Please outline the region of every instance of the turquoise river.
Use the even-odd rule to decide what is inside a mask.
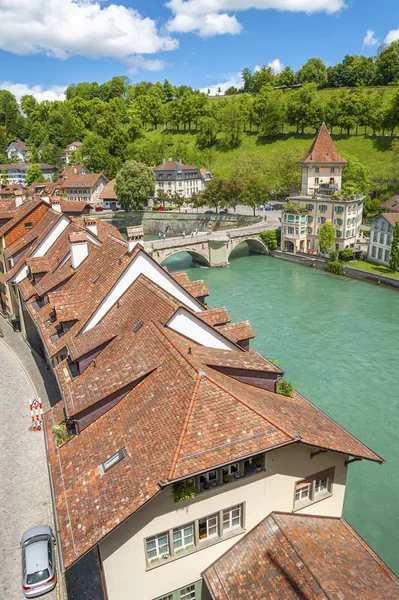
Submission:
[[[170,271],[186,270],[192,280],[204,279],[210,291],[208,302],[211,307],[226,306],[233,321],[250,320],[257,336],[250,344],[269,358],[278,361],[288,380],[315,404],[386,460],[382,466],[366,461],[355,462],[349,466],[344,517],[399,576],[399,387],[398,382],[399,344],[399,295],[397,291],[363,282],[334,276],[318,270],[259,255],[247,255],[246,247],[239,246],[231,257],[230,267],[223,269],[208,269],[194,266],[188,254],[175,255],[165,262]]]

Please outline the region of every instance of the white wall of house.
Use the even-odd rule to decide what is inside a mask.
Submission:
[[[26,151],[23,151],[17,146],[12,142],[9,146],[7,150],[7,155],[9,159],[14,160],[18,160],[24,162],[26,162]]]
[[[320,184],[328,184],[333,183],[340,191],[342,183],[342,166],[335,164],[321,164],[302,167],[302,188],[301,192],[304,194],[312,194],[314,191],[319,189]]]
[[[371,221],[370,238],[370,243],[367,257],[370,261],[387,266],[389,266],[390,255],[393,232],[393,229],[390,223],[381,215],[376,217]]]
[[[335,467],[332,496],[306,507],[299,512],[341,517],[344,498],[347,468],[343,465],[347,457],[329,452],[320,454],[310,459],[311,448],[295,444],[265,454],[265,471],[206,491],[190,500],[174,504],[169,487],[164,490],[99,544],[109,600],[130,600],[135,597],[144,600],[152,600],[200,579],[201,572],[238,541],[247,532],[274,510],[291,512],[293,508],[296,482],[331,467]],[[244,530],[229,538],[217,540],[214,544],[183,552],[174,560],[160,560],[157,567],[148,569],[145,539],[239,504],[244,504]]]
[[[168,327],[188,338],[200,344],[209,348],[215,348],[227,350],[237,350],[236,346],[225,338],[213,328],[203,322],[183,308],[179,308],[167,324]]]

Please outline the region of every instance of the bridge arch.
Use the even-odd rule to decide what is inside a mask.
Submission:
[[[154,256],[156,259],[160,261],[160,264],[163,265],[164,261],[172,256],[179,254],[185,253],[190,255],[193,262],[199,264],[202,266],[210,267],[209,258],[206,254],[196,250],[173,248],[162,252],[161,250],[159,253],[159,260],[155,251]]]
[[[250,253],[261,254],[268,254],[269,252],[268,248],[264,241],[258,236],[252,237],[244,239],[242,238],[230,241],[228,253],[229,251],[228,258],[229,258],[232,252],[240,245],[246,243],[248,247]]]

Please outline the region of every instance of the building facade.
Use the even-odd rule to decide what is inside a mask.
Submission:
[[[381,264],[385,266],[389,266],[393,229],[395,225],[399,220],[399,213],[383,213],[370,220],[370,243],[367,256],[367,259],[374,263]]]
[[[9,159],[16,160],[23,162],[26,162],[26,155],[29,150],[29,147],[23,141],[19,140],[15,140],[10,143],[7,149],[7,155]]]
[[[6,164],[0,164],[0,172],[5,172],[7,176],[8,182],[9,184],[16,183],[24,184],[26,176],[27,171],[32,165],[32,163],[28,163],[24,163]],[[43,176],[46,180],[51,181],[57,176],[58,171],[57,167],[41,163],[37,166],[39,166]]]
[[[101,194],[109,180],[101,173],[92,173],[82,174],[78,173],[68,175],[64,178],[60,179],[55,187],[55,194],[59,195],[64,201],[79,202],[87,202],[93,207],[102,205]]]
[[[65,148],[64,153],[61,158],[63,164],[68,165],[70,162],[75,152],[77,152],[82,145],[82,142],[78,141],[75,141],[70,144]]]
[[[209,170],[183,164],[181,161],[174,161],[170,157],[166,162],[165,158],[163,164],[154,167],[154,171],[156,179],[156,185],[155,198],[161,190],[171,196],[178,194],[187,199],[191,198],[193,194],[204,190],[206,182],[210,180],[212,176]]]
[[[327,221],[334,225],[336,235],[334,249],[339,250],[346,248],[356,248],[358,241],[362,219],[363,205],[363,196],[348,198],[341,190],[343,168],[348,163],[338,154],[324,122],[310,150],[299,163],[302,168],[302,185],[301,194],[290,197],[282,216],[282,229],[281,246],[282,250],[290,252],[298,252],[319,251],[319,245],[318,238],[321,225]]]

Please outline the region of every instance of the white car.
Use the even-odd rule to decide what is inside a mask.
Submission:
[[[54,549],[55,538],[50,527],[46,525],[42,525],[31,528],[24,533],[21,540],[22,558],[22,584],[23,592],[26,598],[35,598],[44,594],[52,590],[56,585],[56,561]]]

